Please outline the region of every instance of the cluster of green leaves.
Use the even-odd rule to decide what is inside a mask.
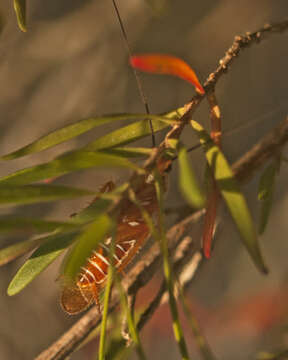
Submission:
[[[244,244],[258,269],[264,273],[267,273],[267,268],[264,262],[260,249],[256,228],[254,223],[245,198],[234,176],[231,168],[223,153],[221,151],[218,146],[216,146],[208,134],[199,123],[195,121],[191,121],[191,125],[199,137],[201,143],[204,147],[207,161],[216,181],[222,196],[237,227]]]
[[[81,148],[60,156],[46,163],[19,170],[7,176],[0,178],[0,204],[4,206],[19,205],[69,199],[86,196],[97,196],[98,200],[66,222],[50,221],[34,218],[4,217],[0,219],[0,231],[7,234],[21,233],[33,235],[26,240],[0,250],[0,264],[5,264],[26,253],[36,247],[38,248],[21,267],[9,285],[8,294],[13,295],[17,293],[27,285],[61,254],[72,243],[76,241],[77,245],[70,254],[66,272],[72,277],[77,271],[89,252],[94,247],[108,228],[109,219],[104,214],[111,205],[121,194],[125,187],[124,185],[108,195],[84,189],[74,188],[46,183],[35,183],[67,174],[86,169],[102,167],[122,167],[142,172],[141,168],[131,161],[130,158],[142,158],[150,154],[151,149],[145,148],[134,148],[123,146],[150,134],[148,118],[152,119],[155,131],[159,131],[168,126],[172,119],[177,119],[179,115],[175,111],[163,116],[148,116],[139,114],[131,115],[126,114],[100,117],[82,120],[64,127],[49,134],[20,149],[2,157],[2,161],[10,160],[40,152],[76,137],[96,127],[110,122],[124,120],[135,120],[130,124],[101,137]],[[89,240],[91,242],[89,251],[88,247]],[[103,232],[98,230],[103,227]],[[99,239],[94,235],[99,234]]]
[[[128,187],[124,184],[109,194],[99,193],[89,190],[56,185],[47,180],[86,169],[102,167],[121,167],[133,170],[141,174],[143,170],[130,159],[143,158],[151,153],[151,149],[127,147],[126,145],[146,136],[150,135],[149,118],[153,121],[154,132],[159,132],[181,116],[183,109],[177,111],[168,113],[162,116],[137,114],[129,114],[106,116],[82,120],[52,132],[45,136],[18,150],[1,157],[2,161],[11,160],[43,151],[76,137],[98,126],[121,120],[132,120],[132,123],[98,138],[81,148],[59,156],[46,163],[22,169],[0,178],[0,205],[4,206],[19,205],[63,200],[86,196],[96,196],[97,200],[67,222],[49,221],[38,218],[3,216],[0,220],[0,231],[7,234],[20,233],[28,234],[29,238],[13,245],[0,249],[0,266],[7,263],[37,247],[37,248],[18,271],[8,287],[8,294],[13,295],[22,290],[66,249],[73,243],[75,244],[66,261],[64,268],[65,276],[73,278],[91,251],[104,236],[110,228],[110,220],[106,214],[112,203],[120,197],[123,191]]]
[[[98,200],[67,222],[49,221],[41,219],[3,217],[0,221],[0,231],[8,233],[29,231],[33,236],[22,242],[0,250],[0,265],[8,262],[38,246],[37,249],[19,270],[10,284],[8,291],[9,295],[14,295],[24,288],[66,249],[71,243],[77,242],[70,255],[65,272],[73,278],[89,254],[109,229],[109,220],[105,214],[114,200],[118,199],[125,187],[120,188],[109,194],[100,194],[89,190],[49,184],[35,184],[35,182],[59,177],[65,174],[97,167],[122,167],[143,173],[143,170],[130,159],[150,155],[151,149],[147,148],[133,148],[125,146],[150,134],[148,119],[152,119],[155,132],[162,130],[180,117],[183,112],[182,108],[162,116],[137,114],[105,116],[82,120],[57,130],[12,153],[2,156],[2,161],[10,160],[37,153],[69,140],[91,130],[97,126],[126,119],[135,121],[93,141],[81,148],[60,156],[46,163],[19,170],[0,179],[0,202],[2,206],[14,204],[25,204],[49,201],[55,201],[84,196],[97,195]],[[258,268],[265,273],[266,269],[258,244],[257,233],[244,197],[222,152],[213,142],[205,130],[193,120],[192,125],[198,136],[205,150],[207,160],[213,172],[223,197],[239,230],[244,243]],[[200,188],[188,159],[187,150],[182,144],[175,140],[170,142],[170,152],[177,155],[179,160],[179,187],[188,203],[197,209],[205,205],[205,198]],[[102,234],[98,238],[95,233]]]

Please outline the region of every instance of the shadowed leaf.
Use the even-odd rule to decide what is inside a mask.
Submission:
[[[66,222],[50,221],[46,221],[41,219],[31,218],[22,218],[10,216],[0,217],[0,232],[6,232],[10,233],[21,232],[29,232],[27,233],[35,232],[40,233],[49,232],[61,227],[62,229],[71,230],[75,229],[77,225],[70,223]]]
[[[9,296],[14,295],[18,293],[24,288],[33,280],[55,260],[72,242],[74,240],[77,233],[73,232],[74,233],[60,234],[52,235],[47,237],[45,243],[40,246],[22,266],[18,271],[10,283],[7,292]]]
[[[112,222],[108,216],[104,214],[97,216],[95,221],[91,224],[80,234],[76,240],[74,247],[73,247],[65,260],[63,274],[65,278],[74,280],[81,267],[85,262],[100,241],[104,239],[104,238],[111,226]]]
[[[38,238],[36,239],[29,239],[25,241],[20,242],[4,248],[0,249],[0,266],[4,265],[16,259],[16,258],[25,254],[36,247],[41,243],[42,239]]]
[[[86,190],[61,186],[43,185],[44,184],[36,185],[26,185],[22,186],[12,185],[0,185],[0,205],[19,204],[28,204],[40,202],[46,202],[79,197],[93,195],[93,192]]]
[[[158,74],[164,74],[173,75],[183,79],[194,85],[196,89],[199,93],[204,94],[205,92],[197,77],[195,73],[189,65],[181,59],[174,56],[162,54],[144,54],[142,55],[138,55],[132,56],[130,62],[133,67],[143,71]]]
[[[244,197],[229,165],[225,157],[217,145],[216,146],[208,134],[199,123],[191,120],[191,125],[196,132],[204,148],[207,160],[217,182],[223,198],[224,199],[234,221],[241,235],[242,240],[255,263],[262,272],[267,273],[267,269],[264,263],[258,242],[257,233],[248,206]]]
[[[205,204],[205,199],[199,186],[193,170],[190,165],[187,154],[187,150],[182,146],[179,151],[178,155],[180,176],[179,177],[179,183],[180,189],[183,195],[190,205],[197,208],[202,208]]]
[[[79,150],[61,156],[47,163],[38,165],[20,170],[13,173],[0,179],[0,184],[3,183],[7,184],[20,185],[31,183],[45,179],[54,178],[77,171],[88,169],[95,167],[120,167],[129,168],[135,170],[140,170],[137,166],[128,160],[122,157],[108,154]]]
[[[92,221],[98,217],[102,213],[107,212],[110,206],[114,200],[118,200],[121,193],[127,189],[129,183],[124,183],[112,191],[107,193],[99,193],[96,198],[92,201],[90,205],[82,210],[78,213],[73,215],[73,223],[78,224],[84,224]]]

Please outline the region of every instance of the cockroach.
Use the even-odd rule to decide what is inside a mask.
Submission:
[[[113,261],[113,265],[118,272],[121,272],[131,261],[137,252],[143,245],[150,235],[150,230],[143,218],[141,210],[135,203],[126,198],[118,214],[116,230],[115,243],[113,254],[110,245],[112,241],[112,237],[107,237],[92,253],[78,275],[74,284],[65,284],[61,296],[61,304],[63,309],[69,314],[76,314],[83,311],[94,302],[100,311],[99,297],[99,293],[105,285],[111,260]],[[152,216],[157,214],[158,208],[154,177],[151,173],[145,176],[135,192],[136,197],[139,204],[144,209]],[[160,160],[157,167],[161,177],[166,181],[166,174],[172,160]],[[103,192],[113,188],[113,184],[109,181],[102,189]]]

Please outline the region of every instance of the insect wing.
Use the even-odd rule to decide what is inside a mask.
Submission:
[[[92,303],[93,299],[93,294],[90,288],[89,287],[85,288],[81,288],[81,289],[75,285],[76,286],[68,286],[66,285],[63,289],[61,296],[60,302],[63,309],[63,310],[69,314],[73,315],[81,312],[88,308],[91,303]]]

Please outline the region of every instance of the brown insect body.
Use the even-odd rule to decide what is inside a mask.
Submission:
[[[119,271],[123,270],[150,235],[150,231],[142,216],[140,209],[134,203],[129,200],[125,200],[118,218],[114,252],[112,258],[111,253],[110,245],[112,238],[108,237],[95,249],[80,272],[74,285],[64,287],[61,298],[61,304],[64,310],[70,314],[76,314],[86,309],[94,301],[100,310],[99,299],[99,292],[103,287],[107,278],[111,258],[113,259],[113,266]],[[136,197],[144,209],[152,216],[158,211],[158,204],[156,198],[154,179],[152,175],[147,175],[136,193]],[[110,191],[112,186],[111,182],[104,185],[102,192]],[[157,167],[164,177],[166,168],[162,163]]]

